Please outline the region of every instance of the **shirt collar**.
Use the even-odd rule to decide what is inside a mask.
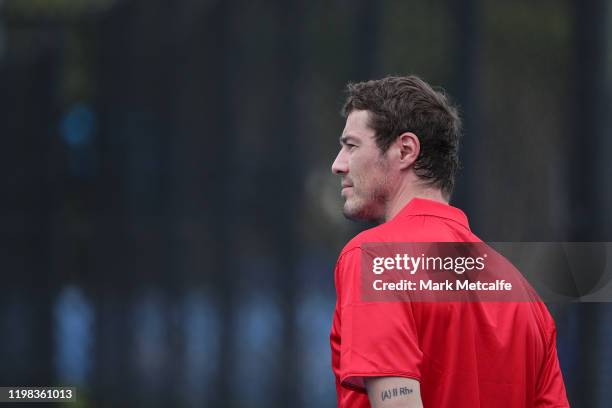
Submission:
[[[457,208],[441,202],[420,198],[414,198],[392,219],[394,220],[402,217],[419,215],[432,216],[448,219],[456,222],[463,226],[469,230],[469,225],[467,217],[463,211]]]

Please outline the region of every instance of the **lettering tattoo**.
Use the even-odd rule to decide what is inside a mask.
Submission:
[[[386,389],[381,392],[381,400],[384,401],[387,399],[391,399],[400,396],[407,396],[413,393],[413,389],[406,387],[395,387],[397,388],[392,388]]]

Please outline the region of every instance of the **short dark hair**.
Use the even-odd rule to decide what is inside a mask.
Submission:
[[[370,126],[375,132],[376,143],[383,155],[391,145],[403,132],[413,132],[420,140],[420,153],[414,167],[416,174],[441,189],[449,198],[454,188],[454,179],[459,166],[458,154],[461,131],[461,121],[456,107],[452,105],[443,91],[437,91],[417,76],[409,76],[401,77],[392,76],[381,79],[347,84],[348,95],[341,114],[346,118],[353,110],[365,110],[370,112]]]

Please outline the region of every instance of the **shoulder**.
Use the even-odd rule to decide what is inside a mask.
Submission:
[[[385,223],[372,228],[364,230],[350,240],[344,247],[340,253],[340,258],[348,254],[359,250],[364,243],[379,242],[393,242],[394,240],[390,233],[390,223]]]
[[[539,329],[547,347],[550,347],[551,343],[554,343],[554,338],[556,335],[556,327],[555,322],[546,304],[540,300],[536,292],[532,289],[535,294],[538,298],[536,301],[532,302],[534,311],[538,320]]]
[[[365,230],[357,235],[347,243],[340,253],[340,257],[361,247],[363,243],[386,242],[438,242],[471,241],[479,241],[479,239],[468,230],[451,221],[436,216],[420,215],[411,215],[400,219],[394,220],[369,229]]]
[[[357,271],[360,267],[362,247],[364,243],[381,242],[389,242],[387,230],[387,223],[380,225],[363,231],[354,237],[344,246],[339,255],[336,262],[335,273],[337,279],[341,276],[344,276],[351,271]]]

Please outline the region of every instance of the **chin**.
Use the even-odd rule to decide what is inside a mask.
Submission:
[[[382,218],[371,208],[366,206],[350,205],[348,201],[344,205],[343,211],[343,215],[348,219],[355,221],[377,222]]]

